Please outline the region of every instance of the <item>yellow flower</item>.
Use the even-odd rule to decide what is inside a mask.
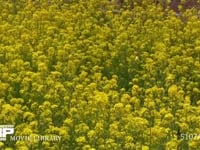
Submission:
[[[76,138],[76,141],[78,145],[82,145],[86,143],[86,138],[83,136],[79,136],[81,137]]]
[[[173,120],[174,117],[173,116],[171,113],[167,113],[164,117],[164,119],[166,119],[168,121]]]
[[[124,104],[122,103],[118,103],[114,105],[114,107],[116,110],[120,109],[124,107]]]
[[[1,149],[4,145],[4,143],[2,142],[0,142],[0,147]]]
[[[96,134],[94,130],[90,130],[87,134],[88,138],[90,139],[94,139]]]
[[[173,139],[173,140],[170,141],[166,143],[166,150],[177,150],[179,143],[178,141]]]
[[[97,105],[102,106],[109,104],[108,103],[108,98],[107,94],[106,94],[103,92],[101,92],[95,91],[95,97],[94,95],[95,102]]]
[[[168,91],[168,95],[172,98],[172,97],[176,97],[176,96],[178,93],[178,89],[177,85],[173,85],[169,87]]]
[[[142,146],[142,150],[149,150],[149,146]]]
[[[29,121],[31,121],[35,119],[35,114],[34,114],[30,112],[25,112],[23,115],[23,119]]]
[[[14,149],[10,147],[6,147],[5,150],[12,150]]]
[[[134,143],[125,143],[124,148],[126,150],[136,149],[134,148],[136,147]]]
[[[73,120],[70,118],[68,118],[64,120],[64,125],[71,127],[73,126]]]

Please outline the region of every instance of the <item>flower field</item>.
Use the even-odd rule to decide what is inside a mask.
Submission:
[[[200,25],[199,10],[193,8],[182,11],[179,4],[180,15],[168,7],[163,9],[162,3],[155,4],[152,0],[124,0],[123,4],[114,1],[100,0],[2,0],[0,5],[0,125],[14,125],[14,134],[6,136],[7,141],[0,141],[0,149],[5,150],[196,150],[200,149]],[[10,140],[10,136],[61,136],[60,140],[55,141],[49,140]],[[166,6],[170,6],[170,0]]]

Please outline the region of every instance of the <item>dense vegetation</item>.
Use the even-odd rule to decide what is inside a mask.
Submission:
[[[126,3],[122,5],[106,0],[71,0],[67,1],[57,0],[42,1],[38,0],[33,1],[21,0],[0,1],[0,107],[0,124],[13,124],[15,128],[15,135],[62,135],[61,141],[54,142],[46,141],[35,142],[19,141],[12,141],[0,142],[0,149],[37,150],[139,150],[195,150],[200,149],[200,138],[185,138],[182,134],[200,134],[200,27],[200,22],[197,9],[188,9],[177,16],[175,12],[167,8],[164,10],[160,4],[155,4],[148,0],[134,1],[134,9],[130,9],[130,5]]]

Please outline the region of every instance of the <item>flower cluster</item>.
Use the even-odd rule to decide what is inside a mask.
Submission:
[[[117,3],[106,0],[97,1],[93,0],[82,1],[74,0],[50,0],[46,1],[34,0],[21,0],[0,2],[0,106],[0,125],[12,124],[16,127],[14,135],[19,136],[39,135],[44,136],[61,136],[61,141],[10,141],[8,136],[6,142],[0,141],[0,149],[10,150],[14,149],[23,150],[33,149],[56,150],[60,149],[67,150],[126,150],[185,149],[200,149],[200,142],[194,138],[187,140],[182,135],[199,135],[200,131],[200,30],[200,21],[198,17],[198,10],[194,8],[186,10],[178,17],[173,10],[167,9],[163,10],[161,5],[156,5],[147,0],[135,1],[133,10],[127,4],[120,8]]]

